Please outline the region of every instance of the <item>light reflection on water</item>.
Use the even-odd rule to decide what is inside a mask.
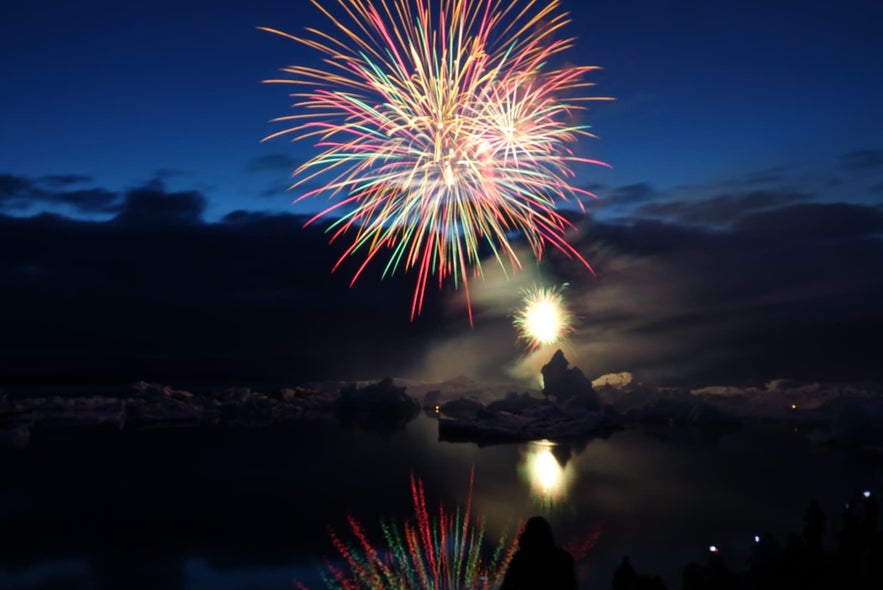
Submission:
[[[574,463],[569,461],[569,453],[563,455],[560,451],[563,447],[547,440],[525,443],[518,467],[519,474],[530,486],[532,495],[540,506],[551,507],[565,500],[573,480],[576,476]]]
[[[4,477],[0,482],[0,579],[10,588],[42,587],[24,583],[38,573],[50,580],[53,569],[77,578],[124,580],[131,571],[167,572],[161,586],[170,590],[204,590],[222,587],[291,588],[291,577],[314,577],[323,555],[334,555],[327,541],[327,526],[346,531],[346,516],[351,513],[372,533],[380,516],[403,518],[412,513],[408,482],[412,472],[425,482],[428,504],[465,505],[471,466],[475,465],[474,510],[487,520],[488,538],[495,539],[531,515],[545,514],[561,544],[588,538],[600,526],[600,538],[579,569],[584,588],[609,588],[613,568],[627,552],[638,571],[663,575],[669,588],[680,587],[680,569],[690,560],[703,560],[713,543],[731,566],[740,567],[755,535],[771,532],[779,537],[800,529],[804,507],[816,497],[831,519],[853,489],[881,489],[881,464],[814,444],[787,429],[747,428],[712,442],[675,429],[649,435],[630,429],[606,439],[570,444],[533,443],[486,446],[439,442],[435,421],[423,415],[399,431],[373,432],[327,424],[311,424],[238,432],[176,430],[146,433],[107,433],[56,440],[35,436],[32,447],[23,451],[0,449]]]

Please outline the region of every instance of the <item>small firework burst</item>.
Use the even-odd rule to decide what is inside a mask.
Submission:
[[[523,292],[521,306],[515,314],[513,324],[517,330],[519,340],[525,341],[530,349],[534,349],[559,342],[573,331],[573,317],[564,300],[563,291],[567,286],[566,284],[559,287],[534,287]]]

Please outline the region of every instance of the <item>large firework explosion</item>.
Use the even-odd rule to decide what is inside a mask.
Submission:
[[[383,522],[382,526],[385,548],[378,548],[371,542],[360,523],[350,516],[348,522],[355,541],[346,543],[332,530],[331,540],[345,562],[345,567],[337,567],[329,562],[323,578],[328,590],[451,590],[468,588],[478,590],[487,590],[497,585],[518,545],[504,536],[498,541],[489,558],[485,541],[483,524],[472,519],[470,512],[474,471],[471,476],[466,511],[449,512],[440,504],[437,518],[432,518],[427,509],[423,483],[412,475],[411,488],[414,510],[413,518],[400,525],[393,522]]]
[[[353,284],[372,260],[382,258],[384,278],[400,269],[418,271],[410,318],[421,312],[426,287],[434,275],[440,288],[448,277],[465,289],[470,321],[469,279],[481,273],[481,256],[491,253],[506,273],[522,267],[511,240],[522,235],[539,261],[549,244],[592,270],[587,261],[564,239],[572,223],[556,209],[562,201],[572,200],[581,207],[588,192],[571,185],[573,163],[601,163],[575,155],[571,148],[577,137],[590,135],[585,125],[573,122],[574,111],[584,109],[583,101],[604,99],[583,96],[581,91],[592,84],[582,78],[596,66],[555,65],[561,53],[573,46],[573,39],[556,37],[570,21],[557,0],[337,0],[333,9],[311,0],[333,25],[329,32],[307,27],[304,37],[264,28],[310,47],[323,57],[324,68],[296,65],[285,68],[286,78],[267,81],[302,86],[294,93],[296,113],[274,119],[291,125],[265,139],[285,135],[314,141],[320,152],[295,170],[293,188],[318,184],[297,197],[297,201],[324,194],[333,202],[310,221],[329,216],[332,241],[346,234],[352,239],[334,268],[353,255],[363,258],[352,278]]]

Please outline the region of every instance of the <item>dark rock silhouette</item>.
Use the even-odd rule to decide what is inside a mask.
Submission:
[[[341,389],[339,397],[335,403],[335,412],[344,425],[354,425],[363,429],[385,433],[400,430],[419,413],[420,403],[406,393],[406,387],[394,386],[392,378],[386,378],[378,382],[361,388],[351,384]]]
[[[528,520],[519,538],[519,546],[505,574],[500,590],[577,590],[577,581],[574,559],[567,551],[555,545],[550,523],[540,516],[534,516]]]
[[[403,411],[407,413],[412,412],[416,413],[419,408],[419,403],[406,394],[406,387],[394,386],[392,378],[385,378],[379,382],[360,388],[353,384],[348,385],[340,390],[340,396],[336,403],[336,408],[340,410],[371,411]]]
[[[591,382],[578,367],[569,367],[569,363],[560,348],[554,354],[548,363],[542,367],[541,371],[544,385],[543,394],[559,403],[570,402],[575,402],[589,410],[600,411],[600,399],[594,391]]]
[[[542,403],[542,400],[527,393],[523,393],[509,392],[504,399],[496,400],[491,402],[487,405],[487,409],[491,411],[505,411],[518,413],[532,410]]]
[[[445,403],[440,406],[440,412],[445,415],[454,418],[474,417],[487,409],[481,402],[466,398],[460,398]]]

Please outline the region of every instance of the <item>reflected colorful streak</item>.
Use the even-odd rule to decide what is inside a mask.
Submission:
[[[401,525],[391,522],[380,522],[385,546],[379,549],[371,542],[360,523],[351,517],[347,519],[355,542],[347,542],[331,530],[331,540],[346,564],[345,568],[338,567],[329,562],[323,579],[329,590],[383,589],[410,590],[439,590],[469,588],[486,590],[496,586],[518,545],[503,536],[492,551],[487,550],[482,522],[473,520],[470,515],[474,477],[473,470],[465,512],[449,512],[440,504],[437,518],[430,518],[422,482],[411,475],[411,490],[414,507],[414,517]],[[303,590],[307,587],[297,584]]]

